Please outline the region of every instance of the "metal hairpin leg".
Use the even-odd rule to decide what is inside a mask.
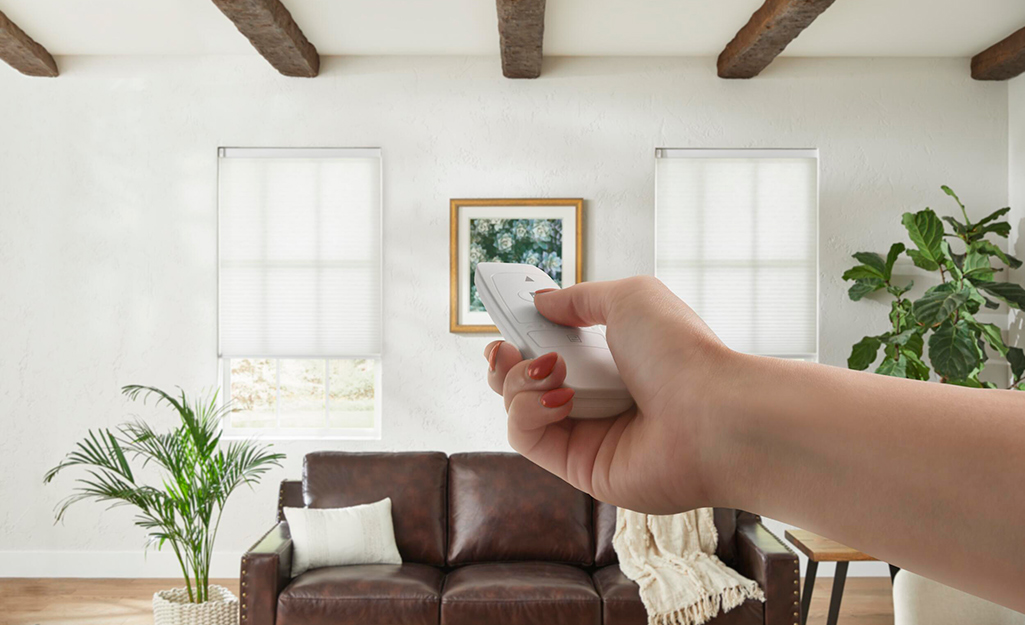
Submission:
[[[838,619],[840,608],[848,566],[849,562],[837,562],[834,578],[827,621],[827,625],[836,625]]]
[[[801,625],[806,625],[809,611],[811,598],[816,576],[818,563],[809,559],[807,567],[802,599],[801,602]]]

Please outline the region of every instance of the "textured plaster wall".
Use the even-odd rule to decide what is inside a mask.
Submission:
[[[857,60],[780,59],[756,80],[726,81],[716,78],[713,59],[546,59],[543,78],[530,82],[503,79],[496,58],[325,58],[321,76],[311,80],[280,77],[259,57],[207,58],[62,57],[60,79],[30,79],[0,68],[0,444],[0,575],[107,575],[174,574],[167,557],[138,555],[143,535],[129,526],[130,512],[83,505],[54,527],[51,508],[69,489],[68,479],[43,488],[42,476],[89,427],[113,426],[131,412],[165,423],[168,413],[126,403],[117,391],[125,383],[201,389],[216,381],[215,159],[217,146],[374,146],[383,148],[385,244],[384,432],[380,442],[282,442],[288,463],[255,492],[240,492],[225,517],[215,574],[233,574],[237,555],[270,525],[279,478],[300,476],[302,455],[309,450],[507,450],[501,403],[483,384],[485,338],[448,333],[448,200],[453,197],[585,197],[585,278],[597,281],[653,271],[653,152],[656,147],[818,147],[821,155],[821,361],[840,365],[854,340],[885,326],[884,304],[851,304],[839,277],[854,250],[883,248],[902,234],[898,215],[909,208],[943,205],[942,182],[980,206],[1002,206],[1007,199],[1008,157],[1007,84],[970,81],[965,59]],[[1023,87],[1013,87],[1021,109]]]
[[[1013,227],[1010,245],[1018,258],[1025,258],[1025,235],[1021,232],[1025,225],[1025,74],[1008,82],[1008,146],[1009,150],[1008,169],[1009,204],[1012,210],[1007,214]],[[1011,338],[1017,346],[1025,347],[1025,315],[1018,313],[1011,316],[1010,329]],[[1012,279],[1020,284],[1025,283],[1025,266],[1012,272]]]

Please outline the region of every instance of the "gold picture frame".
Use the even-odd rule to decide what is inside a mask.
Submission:
[[[501,237],[501,244],[486,248],[497,254],[523,254],[520,258],[500,259],[506,262],[536,261],[566,287],[583,281],[583,198],[559,198],[497,199],[450,199],[450,333],[499,333],[473,294],[472,276],[473,254],[480,260],[493,260],[479,256],[485,251],[487,237]],[[554,246],[558,236],[558,269],[555,268],[554,250],[541,249]],[[474,237],[481,237],[480,243],[473,241]],[[525,226],[530,234],[522,234]]]

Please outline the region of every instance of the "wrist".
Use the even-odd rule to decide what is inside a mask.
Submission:
[[[699,452],[703,489],[707,506],[726,507],[751,510],[757,505],[754,498],[760,487],[757,467],[760,457],[771,443],[762,436],[766,421],[771,418],[770,404],[774,386],[782,383],[777,368],[786,362],[775,359],[744,354],[724,348],[707,369],[708,375],[703,386],[699,411],[701,424],[700,448]]]

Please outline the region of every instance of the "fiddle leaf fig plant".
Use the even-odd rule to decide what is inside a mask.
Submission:
[[[854,282],[847,292],[851,300],[858,301],[871,293],[883,290],[892,297],[889,316],[891,329],[883,334],[865,337],[853,346],[848,362],[850,369],[865,370],[877,362],[882,349],[882,359],[875,369],[876,373],[909,379],[928,380],[933,370],[942,382],[978,388],[997,388],[994,383],[980,381],[979,374],[985,367],[991,351],[1007,359],[1012,373],[1010,388],[1025,391],[1025,350],[1007,345],[997,325],[978,321],[975,316],[982,308],[997,309],[1000,301],[1015,309],[1025,309],[1025,289],[1015,283],[997,281],[997,263],[1013,268],[1021,267],[1022,261],[1006,253],[987,236],[1008,237],[1012,225],[999,219],[1011,210],[1004,207],[973,223],[963,203],[950,187],[942,186],[942,190],[958,204],[963,222],[949,216],[939,217],[930,209],[903,214],[902,221],[913,248],[900,242],[892,244],[885,256],[874,252],[857,252],[852,257],[860,263],[843,273],[843,280]],[[920,298],[913,300],[907,297],[914,281],[899,285],[894,279],[893,267],[901,254],[906,254],[918,268],[939,274],[940,283],[928,289]],[[928,343],[928,364],[922,355]]]

